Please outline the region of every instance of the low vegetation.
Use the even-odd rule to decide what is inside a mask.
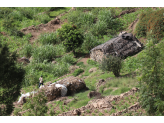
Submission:
[[[116,18],[122,11],[134,9],[134,7],[78,7],[73,10],[69,7],[0,7],[0,22],[1,26],[0,31],[0,57],[1,61],[0,78],[4,78],[0,82],[0,115],[11,115],[11,113],[15,116],[56,116],[62,113],[87,105],[89,101],[97,97],[88,98],[88,93],[91,91],[95,91],[100,92],[102,96],[119,95],[130,90],[131,88],[136,87],[140,88],[140,91],[134,95],[129,96],[119,101],[110,102],[113,106],[111,110],[100,111],[96,109],[93,111],[89,109],[80,115],[104,116],[113,114],[128,108],[130,106],[139,101],[141,108],[135,111],[130,110],[120,115],[130,116],[134,115],[138,116],[147,115],[164,115],[163,103],[164,97],[162,91],[164,87],[163,82],[163,41],[163,17],[164,9],[157,8],[153,9],[148,7],[144,8],[140,8],[136,11],[131,13],[122,15],[120,18]],[[117,36],[120,31],[127,30],[131,23],[138,18],[139,16],[139,20],[133,32],[139,40],[144,38],[146,43],[144,49],[139,53],[134,56],[128,57],[125,59],[111,56],[104,58],[102,63],[98,63],[92,60],[88,59],[86,64],[80,61],[88,55],[91,49]],[[65,105],[64,101],[56,100],[47,103],[47,99],[42,97],[42,93],[32,98],[28,99],[26,103],[22,106],[13,108],[13,102],[17,101],[20,95],[20,91],[24,93],[39,89],[38,88],[39,78],[42,74],[45,82],[51,81],[54,82],[64,78],[67,76],[78,76],[84,80],[89,90],[85,90],[66,97],[72,100]],[[33,25],[35,27],[40,24],[45,24],[57,17],[59,17],[62,25],[60,29],[58,29],[54,32],[41,33],[35,41],[31,42],[30,40],[34,34],[31,33],[25,34],[21,31],[22,29]],[[16,62],[18,58],[23,57],[30,58],[30,63],[24,65]],[[70,66],[76,66],[80,67],[71,73],[70,72]],[[89,72],[90,68],[96,68],[96,71]],[[98,81],[104,79],[103,84]]]

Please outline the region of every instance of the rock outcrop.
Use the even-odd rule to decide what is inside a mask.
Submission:
[[[70,76],[68,77],[63,79],[56,82],[56,84],[61,84],[67,87],[68,90],[67,95],[71,95],[72,94],[80,91],[81,90],[86,89],[86,85],[84,81],[85,80],[83,80],[80,78],[72,76]]]
[[[101,99],[92,99],[91,102],[90,100],[86,106],[82,106],[81,108],[76,109],[66,112],[62,112],[64,113],[57,115],[60,116],[75,116],[83,114],[81,113],[86,113],[88,109],[89,110],[91,110],[92,111],[96,109],[109,109],[111,110],[113,106],[111,103],[113,101],[118,101],[122,99],[127,96],[132,95],[139,91],[139,89],[137,88],[132,88],[130,91],[123,93],[120,95],[112,96],[108,96]],[[140,108],[139,103],[137,103],[133,105],[127,108],[129,109],[127,110],[136,109]],[[124,110],[113,114],[111,115],[113,116],[117,116],[123,113],[124,112],[126,111]]]
[[[94,60],[98,62],[101,62],[104,56],[105,57],[107,55],[113,55],[122,57],[127,58],[125,57],[131,56],[141,51],[143,47],[143,45],[133,34],[124,32],[125,33],[122,33],[117,37],[110,40],[105,43],[98,46],[94,48],[90,51],[90,57],[93,61]]]

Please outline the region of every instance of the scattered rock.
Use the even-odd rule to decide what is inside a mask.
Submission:
[[[46,87],[52,84],[51,80],[50,82],[47,82],[44,84],[45,86]]]
[[[19,59],[17,59],[18,63],[23,63],[25,65],[29,63],[30,63],[29,59],[25,58],[27,57],[23,57]]]
[[[97,102],[91,104],[95,107],[93,108],[108,108],[113,106],[107,101],[105,100],[100,100]]]
[[[73,112],[73,115],[80,115],[81,112],[79,110],[75,109]]]
[[[52,64],[56,64],[57,62],[56,61],[52,61]]]
[[[91,68],[89,71],[89,73],[96,72],[97,68]]]
[[[88,98],[96,97],[98,99],[99,98],[103,98],[103,96],[101,96],[101,93],[94,91],[92,91],[88,93]]]
[[[126,34],[128,33],[125,31],[122,32],[122,30],[119,34],[119,36],[123,36],[121,35]]]
[[[104,85],[106,81],[104,79],[100,79],[97,85],[96,86],[96,87],[100,87],[103,83]]]

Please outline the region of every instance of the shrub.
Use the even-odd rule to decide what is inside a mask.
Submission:
[[[82,49],[89,51],[88,52],[93,48],[96,46],[100,45],[102,43],[100,42],[99,42],[98,38],[91,33],[89,32],[90,33],[86,33],[84,36],[84,41],[82,45]]]
[[[26,44],[23,48],[22,50],[22,54],[27,57],[29,57],[27,58],[31,57],[33,50],[33,48],[31,44]]]
[[[93,23],[95,18],[95,16],[91,13],[93,12],[90,12],[86,13],[80,13],[82,14],[78,17],[80,18],[79,21],[83,24],[87,23],[88,25]]]
[[[69,67],[70,65],[68,63],[62,62],[54,64],[54,65],[50,63],[47,63],[46,61],[43,63],[32,62],[27,66],[25,67],[26,73],[25,77],[23,81],[25,87],[32,85],[36,85],[37,83],[37,86],[39,82],[38,78],[39,80],[40,75],[43,75],[44,77],[44,82],[47,82],[45,81],[51,79],[49,78],[59,77],[68,73],[69,71]]]
[[[25,18],[33,19],[36,12],[37,12],[37,8],[35,7],[24,7],[19,10],[23,16],[27,17]]]
[[[28,111],[27,111],[22,115],[25,116],[45,116],[48,110],[48,108],[46,104],[47,102],[47,98],[44,94],[44,92],[39,92],[37,95],[32,98],[29,98],[25,104],[23,105],[23,109],[27,110],[28,109]]]
[[[47,14],[46,14],[40,13],[42,14],[37,14],[39,15],[35,16],[35,19],[39,20],[40,22],[44,24],[48,23],[51,19]]]
[[[111,10],[101,10],[100,12],[99,10],[98,19],[99,21],[103,21],[107,24],[107,28],[112,28],[113,24],[113,20],[112,15],[110,11]]]
[[[0,41],[0,75],[0,109],[0,115],[2,116],[10,115],[12,113],[13,109],[13,102],[16,101],[16,100],[20,94],[20,90],[22,85],[22,81],[24,77],[25,71],[20,67],[22,66],[17,65],[16,62],[17,57],[16,52],[14,53],[10,53],[8,47],[6,45],[2,46]],[[1,105],[4,105],[4,108],[1,107]]]
[[[145,60],[142,64],[142,77],[140,78],[141,90],[140,98],[140,102],[143,108],[145,108],[145,109],[149,115],[164,115],[164,94],[163,92],[164,88],[164,82],[163,84],[164,79],[164,75],[163,66],[164,68],[163,61],[163,57],[164,49],[163,51],[164,42],[161,42],[158,47],[158,45],[154,45],[153,40],[152,38],[147,45],[145,53],[146,53]]]
[[[79,68],[80,69],[77,69],[74,71],[73,76],[77,76],[81,73],[85,71],[84,70]]]
[[[64,62],[70,64],[75,64],[77,61],[77,59],[73,57],[75,56],[72,54],[67,54],[65,55],[61,58],[61,62]]]
[[[90,31],[94,36],[105,35],[107,32],[107,23],[104,21],[98,20],[100,21],[97,21],[95,25],[94,23],[90,29]]]
[[[16,10],[12,12],[7,16],[12,17],[14,17],[12,18],[18,21],[22,21],[23,20],[23,16],[20,11],[16,11]]]
[[[68,51],[73,51],[74,55],[75,53],[75,49],[81,46],[83,42],[83,35],[77,30],[76,26],[67,24],[63,24],[61,29],[58,29],[59,35],[60,38],[64,40],[63,45],[65,46],[66,50],[66,51],[70,52]]]
[[[22,114],[18,113],[22,110],[19,108],[15,108],[13,113],[15,117],[16,116],[20,116]]]
[[[56,56],[66,55],[64,54],[66,54],[65,49],[65,48],[62,44],[61,42],[60,44],[58,44],[54,45],[54,48],[56,52]]]
[[[37,41],[42,43],[43,45],[48,44],[55,44],[60,42],[60,40],[58,36],[57,37],[57,32],[52,32],[50,33],[44,33],[40,35]]]
[[[84,62],[78,62],[76,65],[82,68],[85,68]]]
[[[1,18],[9,14],[13,11],[13,9],[9,7],[0,7],[0,18]]]
[[[26,69],[26,73],[23,81],[23,87],[26,87],[31,85],[35,85],[39,83],[39,79],[40,75],[38,72],[33,69],[27,71]]]
[[[154,11],[147,11],[141,14],[139,20],[140,18],[139,22],[136,27],[136,31],[135,33],[140,37],[149,35],[148,34],[148,32],[152,31],[152,34],[150,34],[154,36],[154,39],[155,37],[158,41],[163,37],[164,33],[163,35],[164,27],[164,19],[163,17],[164,9],[160,9],[162,10]]]
[[[35,60],[37,61],[35,62],[43,62],[45,60],[51,60],[56,56],[56,52],[53,46],[54,45],[43,45],[43,46],[36,48],[33,50],[32,56],[34,59]]]
[[[122,68],[122,59],[120,57],[108,55],[105,57],[104,57],[101,63],[100,69],[101,68],[103,70],[108,71],[112,71],[116,77],[119,77],[121,68]]]

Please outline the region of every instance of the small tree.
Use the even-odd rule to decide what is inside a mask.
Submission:
[[[73,51],[74,55],[75,53],[75,49],[81,46],[83,42],[84,37],[83,36],[80,32],[75,25],[71,25],[66,23],[66,24],[63,25],[61,29],[58,29],[58,33],[60,38],[63,40],[64,40],[63,43],[64,47],[65,45],[66,51],[70,52],[68,51]]]
[[[0,43],[0,115],[10,115],[13,110],[13,102],[16,101],[16,100],[20,94],[20,91],[25,72],[24,71],[24,70],[17,66],[16,62],[15,64],[16,58],[17,58],[16,53],[9,53],[8,47],[6,45],[4,46],[1,45],[1,41]]]
[[[155,42],[154,39],[148,42],[145,52],[146,53],[144,62],[142,64],[142,69],[141,84],[141,88],[140,103],[145,110],[146,110],[149,115],[164,115],[164,68],[163,70],[164,66],[163,60],[164,61],[163,55],[164,51],[163,46],[164,46],[164,42],[161,42],[160,45],[155,45],[154,42]]]
[[[28,110],[27,112],[22,115],[27,116],[45,116],[48,110],[48,108],[46,104],[47,102],[47,97],[45,96],[43,91],[41,92],[40,92],[35,96],[33,98],[29,98],[25,104],[23,105],[23,109]]]
[[[112,71],[116,77],[119,77],[120,75],[120,71],[122,67],[122,59],[119,57],[110,55],[106,55],[108,56],[104,57],[101,63],[100,68],[103,70],[108,71]]]

